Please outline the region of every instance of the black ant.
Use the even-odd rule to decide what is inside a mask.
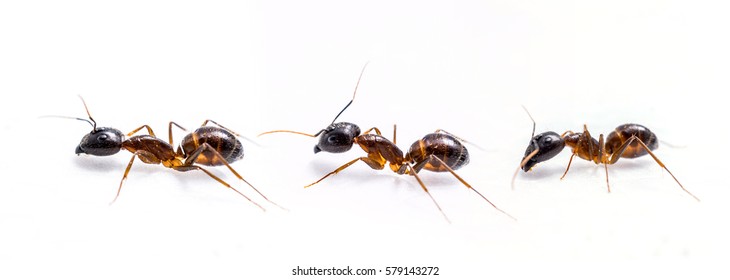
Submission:
[[[314,134],[310,134],[296,131],[286,130],[276,130],[264,132],[258,135],[259,136],[274,133],[281,133],[281,132],[298,134],[315,138],[315,137],[320,136],[318,144],[314,148],[314,154],[318,153],[322,151],[332,153],[343,153],[349,151],[353,145],[353,139],[360,134],[361,130],[355,123],[343,122],[334,123],[337,119],[353,102],[361,79],[368,64],[367,62],[362,69],[355,88],[352,99],[347,104],[336,116],[333,120],[330,125]]]
[[[527,110],[523,107],[533,123],[532,137],[521,162],[512,179],[512,188],[514,188],[514,181],[520,169],[528,173],[537,163],[549,160],[561,152],[566,145],[572,149],[572,154],[565,171],[561,177],[561,180],[566,176],[573,159],[576,155],[582,159],[604,165],[606,175],[607,191],[611,193],[608,174],[608,165],[616,163],[621,158],[635,158],[649,154],[655,161],[659,165],[669,173],[681,189],[698,201],[701,200],[687,190],[652,151],[658,148],[658,137],[646,127],[639,124],[624,124],[617,127],[605,137],[601,133],[598,140],[592,137],[585,124],[582,133],[567,131],[560,135],[554,132],[550,131],[535,135],[535,121]]]
[[[337,153],[343,153],[348,151],[357,143],[368,155],[353,160],[326,175],[315,182],[306,186],[306,188],[318,183],[328,177],[339,172],[360,160],[364,162],[374,169],[382,170],[388,162],[391,170],[399,174],[410,174],[414,175],[422,188],[429,196],[446,220],[451,222],[421,180],[417,173],[424,169],[435,172],[449,172],[467,187],[475,192],[499,211],[513,219],[513,217],[500,209],[454,172],[469,162],[468,150],[458,141],[467,142],[441,129],[424,137],[412,145],[406,157],[396,145],[396,127],[394,126],[393,142],[382,136],[379,128],[373,127],[361,134],[360,128],[355,124],[347,122],[334,123],[340,115],[353,103],[360,82],[368,63],[366,63],[361,70],[352,98],[346,106],[338,113],[329,126],[314,134],[288,130],[275,130],[262,133],[258,136],[267,134],[283,132],[297,134],[312,137],[320,136],[318,144],[314,148],[314,153],[324,152]],[[369,134],[373,130],[377,134]]]
[[[345,164],[305,187],[308,188],[341,171],[358,161],[362,161],[375,170],[383,170],[387,162],[392,171],[398,174],[404,174],[413,175],[447,221],[451,222],[423,183],[418,174],[423,169],[434,172],[449,172],[463,184],[481,197],[499,211],[513,219],[513,217],[500,209],[458,175],[454,171],[469,163],[469,154],[467,148],[458,140],[465,141],[441,129],[427,135],[412,144],[406,155],[396,145],[396,128],[394,124],[394,134],[392,142],[383,136],[377,128],[372,128],[352,138],[352,142],[358,145],[367,153],[367,157],[359,157]],[[370,134],[373,130],[376,134]]]
[[[161,164],[165,167],[184,172],[194,170],[200,170],[215,180],[239,194],[261,209],[265,211],[263,207],[218,177],[199,165],[205,165],[209,166],[224,165],[238,178],[247,184],[266,200],[275,205],[281,207],[267,198],[237,172],[229,163],[241,159],[243,155],[242,145],[237,138],[238,134],[226,128],[211,120],[206,120],[201,127],[184,137],[181,144],[176,151],[173,147],[172,128],[173,124],[182,130],[187,131],[176,123],[170,121],[169,128],[169,142],[165,142],[161,139],[157,138],[149,125],[143,125],[125,135],[120,130],[109,127],[97,127],[97,123],[92,117],[84,100],[79,96],[90,119],[56,116],[84,121],[92,125],[92,131],[83,137],[76,149],[76,154],[87,154],[97,156],[109,156],[117,153],[122,149],[130,151],[133,155],[126,168],[115,197],[111,204],[117,200],[136,157],[146,164]],[[131,136],[144,128],[150,134]],[[208,122],[218,125],[218,127],[206,126]]]

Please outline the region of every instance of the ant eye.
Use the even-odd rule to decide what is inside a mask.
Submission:
[[[544,144],[548,144],[552,143],[552,138],[548,137],[545,137],[542,139]]]
[[[334,135],[327,137],[327,141],[330,143],[335,143],[339,142],[338,139],[338,137]]]
[[[108,135],[104,134],[100,135],[97,138],[98,141],[104,141],[108,140],[109,136],[108,138]]]

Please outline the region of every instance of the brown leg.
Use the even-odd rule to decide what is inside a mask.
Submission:
[[[252,203],[258,207],[263,211],[266,211],[263,207],[254,201],[250,198],[239,191],[218,177],[211,173],[207,170],[199,166],[195,165],[190,165],[192,166],[177,166],[171,167],[174,169],[178,171],[183,171],[198,170],[202,171],[215,180],[222,184],[226,187],[234,191]]]
[[[393,144],[396,144],[396,134],[397,136],[396,132],[397,128],[395,123],[393,126]]]
[[[473,191],[491,205],[497,210],[502,213],[506,215],[514,220],[516,220],[515,218],[499,208],[493,203],[478,191],[475,189],[463,179],[450,167],[442,160],[434,155],[430,155],[427,161],[435,161],[439,162],[442,166],[446,167],[449,172],[458,180],[465,186]]]
[[[589,131],[587,129],[587,125],[584,124],[584,131],[580,136],[577,143],[576,144],[576,148],[573,149],[573,152],[569,160],[569,162],[564,173],[561,177],[560,179],[563,180],[565,176],[566,176],[573,159],[577,152],[577,149],[580,148],[583,141],[587,141],[588,143],[588,151],[589,155],[593,155],[594,147],[593,148],[592,138],[590,135]],[[560,136],[563,137],[567,134],[569,133],[573,134],[573,132],[571,131],[567,131]]]
[[[448,217],[444,212],[433,196],[432,196],[427,188],[413,168],[408,162],[403,165],[407,166],[410,172],[409,173],[414,176],[422,188],[424,190],[435,205],[449,224],[451,223],[450,219]]]
[[[194,166],[195,161],[200,155],[203,151],[207,150],[213,152],[214,156],[221,160],[230,171],[238,178],[248,185],[255,191],[263,198],[274,205],[284,210],[289,211],[285,208],[270,200],[264,195],[256,188],[242,177],[215,149],[207,143],[203,143],[194,151],[191,154],[184,162],[184,166]]]
[[[171,146],[175,147],[173,143],[173,136],[172,129],[173,125],[177,127],[183,131],[187,133],[187,129],[184,128],[178,124],[172,121],[171,121],[168,126],[169,142],[168,142]]]
[[[575,146],[580,147],[581,140],[587,142],[588,144],[588,153],[591,157],[592,161],[597,164],[599,164],[601,156],[600,155],[596,158],[593,157],[600,148],[601,147],[595,147],[593,144],[593,139],[589,132],[587,128],[587,125],[584,124],[584,131],[580,138],[579,143]]]
[[[593,161],[597,164],[603,164],[605,170],[606,176],[607,190],[609,194],[611,192],[609,180],[607,164],[608,160],[605,150],[605,142],[603,134],[599,134],[599,138],[598,157]]]
[[[114,198],[110,203],[110,205],[114,203],[117,199],[120,194],[123,183],[125,182],[130,171],[134,161],[138,154],[137,152],[134,152],[127,166],[123,175],[123,177],[120,182],[118,190],[115,197]]]
[[[350,166],[358,161],[362,161],[369,165],[371,168],[380,170],[384,168],[384,167],[383,163],[380,163],[370,159],[370,158],[365,157],[361,157],[350,161],[331,172],[327,174],[318,180],[313,183],[307,185],[303,188],[307,188],[312,186],[320,182],[326,178],[332,175],[336,174]]]
[[[571,156],[569,160],[569,162],[563,175],[562,175],[560,179],[562,180],[566,176],[573,159],[576,154],[575,151]]]
[[[361,135],[365,135],[370,133],[370,132],[374,130],[375,131],[377,135],[381,135],[382,136],[381,132],[380,131],[377,127],[373,127],[363,132]]]
[[[610,164],[617,162],[621,155],[628,146],[634,141],[638,141],[639,144],[643,146],[643,147],[654,160],[658,164],[668,172],[679,186],[684,191],[698,201],[701,200],[696,196],[687,190],[678,180],[659,159],[655,155],[646,145],[643,141],[634,135],[630,138],[615,151],[611,156]]]
[[[137,132],[144,128],[146,128],[148,132],[148,134],[154,137],[156,137],[150,126],[146,125],[143,125],[128,133],[127,136],[131,136]]]

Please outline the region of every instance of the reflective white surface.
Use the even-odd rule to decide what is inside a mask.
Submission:
[[[362,2],[317,1],[181,3],[174,1],[143,1],[108,4],[82,0],[62,3],[39,1],[0,4],[0,90],[5,98],[0,104],[0,142],[6,150],[0,169],[3,180],[0,190],[0,279],[73,277],[81,279],[178,278],[242,279],[251,276],[267,279],[301,278],[291,275],[293,267],[343,267],[384,269],[388,266],[439,266],[444,279],[514,278],[547,276],[577,279],[653,276],[694,277],[727,274],[711,262],[727,258],[727,185],[725,159],[728,45],[724,7],[716,3],[673,1],[618,2],[524,1],[513,3]],[[127,132],[143,124],[151,124],[159,138],[167,139],[167,123],[172,120],[191,129],[209,117],[255,140],[260,146],[244,141],[246,157],[232,166],[269,197],[292,211],[281,211],[259,200],[268,210],[265,214],[203,174],[184,173],[136,162],[116,204],[109,206],[131,154],[125,151],[105,159],[72,154],[89,125],[72,120],[37,118],[44,115],[86,116],[76,95],[82,94],[99,126],[111,126]],[[377,125],[389,139],[397,123],[399,146],[404,149],[424,135],[441,127],[484,148],[469,147],[471,163],[458,171],[463,178],[519,221],[511,221],[446,174],[422,172],[422,178],[453,223],[448,225],[412,177],[372,170],[361,162],[307,190],[301,188],[348,161],[365,154],[357,147],[345,154],[312,154],[316,139],[284,134],[254,138],[258,133],[278,128],[314,133],[325,126],[349,100],[362,64],[370,60],[355,102],[338,120],[358,123],[363,130]],[[656,154],[688,189],[701,198],[700,204],[681,191],[671,177],[650,158],[623,159],[609,169],[613,193],[606,193],[604,168],[576,158],[567,177],[560,181],[570,151],[517,176],[515,191],[509,189],[511,177],[529,141],[531,122],[519,105],[527,106],[537,122],[537,131],[579,131],[585,123],[596,136],[626,122],[642,123],[675,148],[661,144]],[[217,175],[255,198],[254,193],[223,168],[212,168]],[[184,134],[175,132],[177,144]]]

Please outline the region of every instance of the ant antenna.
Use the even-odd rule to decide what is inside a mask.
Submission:
[[[82,121],[89,123],[93,128],[94,126],[94,124],[89,120],[81,118],[65,116],[57,115],[46,115],[38,117],[41,118],[60,118],[77,120]]]
[[[92,126],[92,132],[96,132],[96,121],[92,118],[90,114],[87,106],[82,96],[78,95],[82,102],[89,118],[90,119],[86,119],[74,117],[65,116],[57,115],[46,115],[39,117],[42,118],[58,118],[71,119],[75,120],[84,121],[88,123]]]
[[[339,117],[353,102],[355,98],[357,90],[359,86],[360,81],[364,73],[365,69],[369,63],[369,61],[365,63],[362,69],[354,90],[352,99],[348,102],[346,106],[338,113],[331,123],[332,125]],[[289,130],[276,130],[260,133],[257,137],[268,134],[275,133],[282,133],[280,132],[291,133],[311,137],[317,137],[326,130],[323,129],[314,134],[310,134],[302,132],[295,131]]]
[[[518,174],[520,169],[533,157],[539,152],[539,148],[536,148],[533,152],[528,155],[523,159],[518,167],[514,173],[511,182],[511,189],[514,190],[515,188],[515,180]],[[534,136],[535,131],[536,127],[536,123],[534,119],[529,112],[527,108],[523,105],[521,105],[521,106],[528,115],[528,117],[532,120],[533,124],[532,134],[530,138],[532,139]]]
[[[361,79],[364,73],[365,69],[369,63],[369,60],[363,67],[362,69],[355,88],[352,99],[348,102],[348,103],[336,116],[331,123],[332,124],[336,121],[339,116],[352,104],[355,98],[358,87]]]
[[[530,138],[534,137],[535,130],[536,126],[536,122],[535,121],[529,112],[527,108],[523,105],[521,105],[521,106],[528,115],[528,117],[532,120],[533,124],[532,134]]]
[[[511,183],[511,189],[514,190],[515,188],[515,181],[520,169],[533,157],[539,152],[539,148],[536,148],[536,149],[523,159],[518,167],[515,171],[512,178]]]
[[[96,132],[96,122],[91,115],[89,111],[88,107],[85,102],[85,101],[81,95],[78,95],[78,96],[81,100],[83,104],[89,118],[90,122],[90,124],[91,122],[93,127],[92,132]]]

